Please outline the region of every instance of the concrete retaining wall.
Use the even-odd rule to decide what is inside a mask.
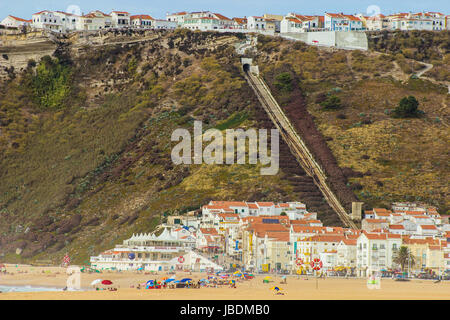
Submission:
[[[286,33],[280,34],[281,37],[292,40],[301,41],[311,45],[326,46],[331,47],[335,47],[343,49],[351,49],[368,50],[368,42],[367,38],[366,33],[357,31],[350,31],[346,32],[342,31],[323,31],[321,32],[291,33]]]

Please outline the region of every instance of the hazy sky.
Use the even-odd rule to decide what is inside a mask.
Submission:
[[[32,14],[45,9],[66,11],[69,6],[74,5],[78,6],[83,14],[98,8],[107,13],[113,10],[120,10],[127,11],[133,14],[149,14],[156,18],[164,18],[167,12],[208,10],[220,13],[230,17],[240,17],[252,15],[261,15],[265,13],[282,14],[293,12],[307,14],[322,14],[326,11],[331,12],[342,12],[351,14],[358,13],[371,14],[366,10],[371,6],[376,6],[380,8],[381,13],[387,14],[398,12],[438,11],[450,15],[450,0],[444,0],[340,0],[299,0],[295,1],[281,0],[224,0],[220,1],[214,0],[172,0],[166,1],[144,0],[30,0],[0,0],[0,21],[9,14],[30,19]]]

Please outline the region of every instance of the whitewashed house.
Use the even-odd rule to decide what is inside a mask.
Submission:
[[[295,254],[295,258],[300,258],[305,264],[309,264],[312,260],[316,258],[320,258],[320,254],[328,253],[332,253],[336,258],[338,244],[344,239],[344,235],[332,235],[323,234],[319,235],[315,235],[308,238],[304,238],[297,241],[296,249]],[[335,264],[337,260],[333,258]]]
[[[326,30],[331,31],[353,31],[364,30],[363,23],[361,19],[355,16],[341,13],[325,13],[324,20],[324,26]]]
[[[352,268],[356,267],[357,251],[357,240],[355,239],[342,239],[337,246],[336,251],[337,249],[337,266],[347,267]]]
[[[183,21],[181,24],[182,27],[194,30],[210,31],[222,29],[233,29],[234,21],[225,16],[218,13],[214,13],[209,11],[200,11],[198,12],[193,12],[183,15]]]
[[[231,20],[233,20],[233,28],[236,29],[244,30],[247,29],[247,24],[248,22],[246,17],[242,18],[239,18],[235,17]]]
[[[419,235],[426,236],[437,236],[440,232],[438,228],[434,225],[420,224],[417,227],[417,232]]]
[[[385,30],[389,29],[389,22],[385,15],[381,14],[373,15],[375,16],[366,17],[362,15],[357,15],[357,17],[363,20],[364,18],[365,26],[366,30],[371,31],[378,31]]]
[[[390,226],[389,224],[388,232],[390,233],[402,235],[406,235],[407,234],[404,226],[400,224],[391,224]]]
[[[167,13],[166,16],[166,21],[173,22],[174,22],[179,26],[180,26],[184,23],[184,19],[188,14],[188,12],[184,11],[182,12],[180,12],[171,14]]]
[[[144,29],[148,29],[152,28],[152,22],[155,20],[149,15],[132,15],[134,16],[130,16],[131,26],[134,28]]]
[[[247,17],[247,29],[250,31],[257,31],[261,30],[262,31],[266,31],[267,29],[267,22],[265,18],[260,16],[251,16]]]
[[[293,13],[289,13],[281,20],[280,27],[280,33],[295,33],[313,31],[319,30],[320,27],[319,22],[319,17],[315,16],[301,15]]]
[[[114,28],[127,28],[131,27],[131,22],[130,15],[128,12],[120,11],[113,11],[109,14],[112,18],[112,23]]]
[[[0,25],[2,25],[6,27],[12,27],[17,28],[25,26],[30,26],[32,20],[27,20],[10,15],[8,16],[0,22]]]
[[[100,11],[94,11],[82,16],[78,18],[77,30],[84,31],[94,31],[108,29],[112,27],[112,17]]]
[[[63,24],[60,16],[51,11],[44,10],[33,14],[32,17],[31,27],[35,29],[39,29],[46,30],[54,32],[61,33],[65,32]]]
[[[389,269],[394,268],[393,257],[402,244],[401,235],[381,233],[370,233],[363,231],[357,240],[357,270],[358,276],[366,277],[373,271],[378,271],[384,269]]]

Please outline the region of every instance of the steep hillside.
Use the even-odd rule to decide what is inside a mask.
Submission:
[[[121,44],[81,46],[76,39],[62,39],[54,57],[45,57],[40,61],[29,61],[27,69],[1,87],[0,98],[1,149],[0,164],[0,241],[2,260],[11,261],[50,259],[57,263],[67,251],[76,262],[83,262],[91,255],[112,246],[136,232],[149,232],[168,215],[198,208],[211,199],[271,200],[280,201],[302,200],[327,224],[340,225],[339,220],[328,206],[318,190],[297,164],[286,145],[281,145],[281,170],[277,176],[261,176],[257,165],[211,166],[204,165],[174,166],[170,158],[171,149],[176,144],[169,141],[173,130],[182,127],[192,129],[194,119],[203,121],[204,129],[215,128],[221,129],[258,127],[270,129],[272,125],[245,81],[233,46],[239,39],[234,35],[181,31],[173,33],[155,33],[146,41],[126,43],[131,38],[126,35],[107,35]]]
[[[353,190],[355,195],[368,206],[388,206],[391,201],[410,200],[424,201],[437,205],[442,213],[448,212],[450,206],[448,194],[449,169],[448,162],[449,128],[449,97],[445,84],[411,77],[396,66],[396,59],[394,55],[370,51],[366,52],[316,48],[299,43],[264,37],[259,37],[258,61],[261,71],[299,131],[304,133],[305,139],[312,151],[323,165],[329,176],[333,176]],[[415,96],[419,102],[419,108],[422,112],[421,116],[410,118],[394,118],[393,113],[402,97]],[[348,203],[342,188],[333,181],[335,191],[344,203]],[[446,46],[438,45],[443,57],[449,53]],[[320,141],[320,136],[326,140],[328,148]],[[341,171],[333,163],[334,157]],[[407,59],[408,65],[415,62]]]
[[[234,46],[243,35],[192,32],[183,30],[174,32],[110,32],[87,38],[76,36],[53,39],[58,48],[50,58],[45,51],[28,52],[26,57],[12,46],[8,50],[21,65],[24,70],[7,68],[0,90],[0,259],[7,262],[51,259],[57,264],[67,251],[76,262],[86,261],[89,256],[111,247],[136,232],[149,232],[169,215],[196,209],[211,199],[244,200],[303,201],[326,225],[340,225],[340,221],[325,201],[317,188],[298,165],[285,143],[281,144],[280,172],[275,176],[260,176],[259,165],[175,166],[169,157],[174,143],[169,140],[176,127],[192,129],[194,120],[202,120],[205,129],[256,128],[269,129],[273,126],[244,78]],[[354,199],[361,199],[368,206],[387,206],[391,200],[424,200],[436,204],[443,214],[448,208],[448,94],[438,84],[408,77],[397,64],[394,55],[318,49],[301,43],[260,36],[257,61],[266,80],[281,104],[330,178],[332,186],[348,210]],[[425,114],[419,118],[403,119],[393,118],[391,113],[401,98],[414,94]],[[331,96],[339,97],[341,104],[337,109],[325,109],[321,104]],[[31,56],[40,58],[23,64],[24,59]]]

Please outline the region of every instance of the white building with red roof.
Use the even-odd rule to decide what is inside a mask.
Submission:
[[[233,27],[234,29],[238,29],[242,30],[247,29],[247,24],[248,22],[246,17],[242,18],[234,17],[233,19],[232,17],[233,23]]]
[[[0,24],[6,27],[12,27],[17,28],[25,26],[30,26],[32,21],[33,20],[28,20],[17,17],[10,15],[9,15],[1,21]]]
[[[264,17],[260,16],[250,16],[248,17],[247,18],[247,30],[256,31],[266,31],[267,29],[267,21]]]
[[[392,269],[397,266],[393,262],[393,257],[402,244],[402,239],[400,235],[388,233],[371,233],[363,231],[357,239],[357,271],[358,275],[364,277],[369,275],[373,271],[379,271],[385,269]]]
[[[357,263],[357,239],[349,239],[345,238],[347,239],[342,239],[337,246],[337,266],[349,268],[355,268]]]
[[[114,28],[130,28],[131,26],[131,18],[130,13],[129,13],[125,11],[111,11],[110,15],[112,19],[112,23]]]
[[[318,16],[304,15],[297,14],[293,13],[289,13],[280,21],[280,33],[299,33],[313,31],[317,31],[320,29],[319,18]]]
[[[359,31],[364,30],[363,23],[361,19],[355,16],[341,13],[325,13],[324,18],[324,26],[326,30],[331,31]]]
[[[418,234],[424,236],[435,236],[439,235],[440,231],[439,230],[435,225],[419,224],[418,223],[417,232]]]
[[[32,17],[31,27],[35,29],[47,30],[52,32],[61,33],[66,32],[63,23],[62,19],[61,14],[56,14],[58,13],[51,11],[45,10],[33,14]]]
[[[166,20],[168,21],[177,23],[178,26],[180,26],[184,23],[184,19],[189,13],[185,11],[181,11],[183,12],[171,13],[172,14],[168,13],[166,15]]]
[[[130,16],[131,25],[133,28],[144,29],[148,29],[152,28],[152,24],[154,20],[150,15],[141,14],[139,15],[134,15]]]
[[[98,11],[93,11],[83,16],[79,17],[77,25],[77,30],[84,31],[94,31],[108,29],[113,26],[112,17],[102,12],[97,10]]]

